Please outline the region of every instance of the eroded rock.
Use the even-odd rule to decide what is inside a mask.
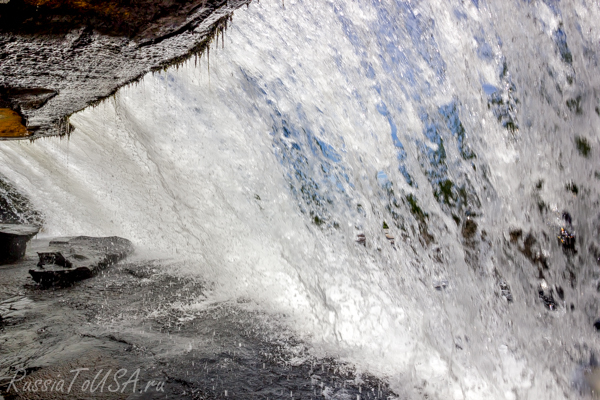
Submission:
[[[29,273],[36,282],[43,286],[68,286],[78,281],[92,277],[105,268],[123,259],[133,252],[134,248],[130,241],[116,236],[99,238],[80,236],[54,239],[43,252],[38,252],[39,260],[36,269],[30,269]]]
[[[101,0],[89,2],[66,1],[12,0],[6,3],[0,1],[0,109],[5,109],[4,114],[0,113],[0,139],[35,138],[46,135],[68,134],[71,130],[67,117],[89,105],[114,94],[117,89],[141,77],[147,72],[161,70],[172,64],[181,62],[196,54],[201,54],[213,38],[224,31],[233,11],[251,0],[173,0],[107,1]],[[2,114],[10,118],[3,126]]]
[[[13,262],[22,258],[25,254],[27,243],[30,240],[39,232],[40,227],[32,225],[10,224],[0,224],[0,265]]]
[[[469,218],[465,221],[465,222],[462,229],[462,234],[465,239],[472,239],[476,235],[477,229],[477,224],[473,219]]]

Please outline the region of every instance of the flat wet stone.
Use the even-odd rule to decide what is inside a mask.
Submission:
[[[40,227],[32,225],[10,224],[0,224],[0,265],[16,261],[22,258],[25,254],[27,243],[32,238],[39,232]]]
[[[75,282],[89,278],[95,275],[103,269],[123,259],[133,252],[134,248],[129,240],[118,237],[103,237],[99,238],[80,236],[78,237],[68,237],[55,239],[49,242],[48,248],[38,253],[39,261],[36,269],[30,269],[29,272],[35,282],[43,286],[67,286]]]

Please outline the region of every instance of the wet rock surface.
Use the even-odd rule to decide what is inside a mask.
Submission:
[[[16,187],[0,174],[0,223],[17,224],[30,224],[39,226],[43,225],[44,219],[41,213],[33,207],[28,198],[18,191]]]
[[[71,130],[66,117],[90,104],[113,94],[120,87],[150,71],[159,70],[203,51],[215,35],[223,32],[233,11],[250,0],[140,1],[126,2],[113,1],[67,2],[27,0],[0,1],[0,109],[17,112],[22,118],[29,134],[24,135],[21,121],[12,121],[3,128],[7,133],[3,139],[35,138],[47,135],[65,134]]]
[[[178,278],[165,272],[165,264],[159,261],[135,261],[116,264],[92,278],[63,289],[44,289],[29,279],[26,271],[38,262],[37,251],[49,242],[34,241],[23,263],[0,267],[4,278],[0,285],[0,314],[5,317],[0,329],[0,376],[22,378],[9,390],[10,380],[0,381],[0,394],[9,399],[89,398],[112,399],[211,399],[340,398],[383,399],[393,394],[385,383],[370,376],[356,373],[352,367],[332,359],[312,356],[306,346],[270,316],[255,311],[250,303],[212,301],[206,283],[192,278]],[[37,382],[49,381],[47,391],[24,392]],[[115,375],[118,371],[119,390],[115,391]],[[63,390],[59,390],[60,379],[64,379]],[[81,373],[76,379],[74,370]],[[72,381],[71,391],[66,393]]]
[[[10,224],[0,224],[0,265],[16,261],[20,259],[25,255],[27,243],[39,232],[40,228],[37,226],[32,225]]]
[[[35,282],[45,287],[52,286],[67,286],[81,280],[91,278],[107,267],[120,261],[132,253],[134,248],[129,240],[118,237],[104,237],[100,238],[81,236],[52,239],[49,243],[48,247],[38,250],[39,261],[34,269],[30,269],[29,273]]]

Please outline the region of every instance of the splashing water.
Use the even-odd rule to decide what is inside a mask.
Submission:
[[[312,1],[263,1],[237,12],[223,47],[205,57],[121,89],[115,96],[70,118],[76,129],[69,140],[2,143],[0,171],[29,196],[46,217],[45,235],[119,235],[132,239],[143,253],[168,254],[184,261],[178,273],[199,275],[215,283],[214,295],[221,298],[250,298],[267,310],[288,314],[292,328],[318,351],[326,351],[389,380],[397,394],[411,398],[565,398],[576,394],[571,376],[600,346],[592,324],[600,311],[595,300],[599,271],[598,161],[600,108],[598,53],[600,7],[592,2],[526,1],[493,2]],[[573,248],[559,229],[576,238]]]

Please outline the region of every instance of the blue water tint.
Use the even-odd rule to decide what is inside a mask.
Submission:
[[[321,140],[315,138],[315,141],[319,147],[323,155],[330,160],[337,163],[341,161],[341,157],[340,156],[331,145],[328,144]]]
[[[406,182],[411,186],[418,187],[416,183],[417,182],[414,182],[410,174],[409,173],[407,168],[405,164],[403,164],[399,166],[399,170],[405,179]],[[400,160],[400,156],[398,157],[399,161],[404,161],[405,158],[401,159]]]
[[[286,138],[290,138],[294,132],[288,128],[286,120],[282,120],[282,131],[284,135]]]
[[[391,134],[392,140],[395,146],[401,149],[405,149],[404,148],[398,137],[397,132],[397,128],[389,112],[385,103],[380,103],[376,105],[376,107],[378,112],[387,119],[391,129]]]
[[[354,47],[359,49],[364,47],[362,42],[354,26],[354,25],[350,19],[343,15],[342,11],[338,6],[334,6],[334,11],[337,16],[339,21],[341,22],[342,28],[346,36]]]
[[[439,133],[439,129],[436,123],[430,122],[426,120],[427,116],[426,118],[422,118],[424,121],[424,129],[423,133],[428,140],[433,143],[438,145],[441,143],[442,139]]]
[[[315,224],[320,225],[333,222],[330,206],[337,199],[350,203],[345,184],[352,188],[349,176],[346,172],[346,168],[341,164],[342,158],[337,150],[322,138],[317,138],[308,126],[304,127],[290,123],[290,117],[282,116],[275,108],[271,115],[274,121],[272,135],[275,154],[281,164],[288,170],[286,174],[292,193],[298,198],[300,209],[303,213],[308,214]],[[302,110],[298,110],[299,124],[308,125]],[[341,199],[335,193],[344,195]]]
[[[416,140],[417,147],[420,153],[424,155],[427,162],[427,164],[421,163],[425,173],[434,190],[435,190],[439,183],[447,179],[448,173],[448,168],[446,164],[446,154],[443,139],[439,136],[435,142],[437,144],[437,148],[432,148],[424,142],[420,140]],[[437,133],[437,130],[431,130],[429,125],[426,129]]]
[[[561,24],[558,29],[554,31],[553,35],[553,39],[556,45],[560,55],[563,62],[570,65],[572,64],[572,54],[569,49],[567,42],[567,36],[563,29]]]
[[[440,82],[444,82],[445,78],[446,64],[440,55],[437,43],[432,33],[434,22],[432,19],[427,20],[421,15],[416,16],[411,12],[405,13],[405,22],[406,28],[414,46],[423,59],[436,73]],[[428,25],[432,26],[431,30]]]
[[[560,15],[560,8],[559,6],[560,0],[543,0],[543,1],[552,11],[555,15]]]
[[[467,14],[455,8],[454,11],[454,15],[455,15],[457,19],[462,20],[466,20],[468,19]]]
[[[388,177],[386,173],[380,170],[377,174],[377,181],[380,186],[385,189],[388,190],[392,188],[392,184]]]
[[[496,39],[498,46],[502,47],[503,46],[503,42],[501,38],[497,33],[496,35]]]
[[[420,159],[423,170],[432,188],[434,196],[438,202],[445,206],[463,208],[468,204],[467,193],[473,192],[468,180],[460,184],[453,180],[457,177],[456,173],[451,175],[449,171],[447,154],[445,148],[444,137],[448,140],[448,128],[454,136],[460,136],[456,133],[463,127],[458,118],[456,106],[454,102],[439,108],[437,113],[430,115],[426,112],[421,112],[421,119],[423,123],[423,134],[434,146],[429,145],[423,140],[416,140],[417,149],[422,155]],[[456,164],[457,160],[452,160],[452,164]]]
[[[397,149],[397,158],[399,162],[399,170],[404,177],[406,182],[413,187],[414,182],[411,176],[408,171],[406,164],[407,156],[405,149],[398,136],[398,130],[396,125],[393,120],[391,115],[385,103],[382,102],[376,105],[377,111],[388,120],[389,125],[390,125],[392,141],[394,145]]]
[[[453,136],[457,137],[458,147],[459,151],[463,159],[471,159],[475,157],[475,155],[467,145],[466,142],[466,133],[458,114],[458,108],[456,102],[452,100],[452,102],[439,108],[439,113],[443,116],[447,126]]]
[[[477,43],[477,51],[478,57],[484,60],[489,61],[493,60],[494,56],[492,47],[488,44],[483,36],[476,36],[474,37]]]
[[[403,50],[406,46],[406,33],[403,28],[402,24],[398,24],[398,14],[411,13],[410,8],[405,4],[401,2],[397,2],[398,9],[393,14],[379,2],[373,2],[378,14],[377,23],[370,26],[370,30],[369,34],[374,36],[376,46],[380,49],[379,58],[381,66],[386,73],[383,81],[384,87],[392,89],[400,85],[402,92],[407,93],[403,84],[407,84],[412,87],[417,87],[418,77],[422,74],[420,69],[412,59],[410,52]],[[394,97],[396,93],[390,93],[390,97]],[[420,92],[420,90],[415,90],[412,94]]]
[[[371,24],[366,32],[352,22],[352,16],[342,3],[336,4],[333,9],[345,35],[353,47],[354,53],[359,57],[361,73],[367,78],[374,81],[372,89],[397,111],[401,113],[399,98],[402,94],[416,102],[421,102],[423,97],[434,95],[435,86],[430,82],[424,81],[420,60],[416,60],[415,56],[423,58],[437,75],[436,82],[444,82],[446,65],[441,56],[433,34],[434,21],[428,18],[414,15],[410,3],[398,0],[394,0],[391,7],[378,1],[371,2],[377,13],[376,23]],[[394,121],[387,117],[390,124],[395,145],[400,148]],[[378,73],[372,59],[372,48],[377,49],[377,63],[384,73]],[[414,44],[407,43],[407,33]],[[336,60],[341,72],[344,67]]]
[[[426,113],[425,113],[420,116],[424,125],[423,134],[431,143],[435,144],[437,148],[432,148],[421,141],[417,141],[417,146],[422,154],[426,155],[429,164],[426,168],[426,174],[432,184],[436,184],[440,180],[445,178],[447,174],[446,158],[446,154],[444,146],[444,142],[440,134],[441,130],[436,122],[432,121]]]
[[[380,57],[384,71],[392,75],[397,75],[399,67],[405,68],[410,65],[409,61],[405,53],[399,49],[400,39],[403,35],[398,26],[397,17],[392,17],[387,9],[378,8],[378,21],[377,25],[371,27],[376,36],[376,42],[378,46],[382,51]]]
[[[320,226],[324,224],[335,225],[330,208],[335,201],[351,204],[347,189],[354,187],[343,163],[343,159],[339,151],[326,140],[327,133],[324,127],[319,127],[319,138],[311,127],[315,124],[309,117],[302,104],[297,104],[294,114],[282,113],[273,99],[280,93],[288,92],[286,85],[280,78],[267,83],[260,82],[245,71],[241,71],[245,79],[243,89],[255,98],[255,107],[264,117],[272,120],[271,136],[273,140],[273,150],[277,159],[284,169],[284,175],[290,186],[290,190],[297,199],[300,210],[309,216],[314,223]],[[324,114],[322,110],[312,108],[312,113]]]
[[[502,57],[499,66],[499,72],[498,77],[500,81],[500,88],[483,82],[482,86],[487,96],[488,106],[502,126],[513,133],[519,129],[516,111],[519,101],[516,95],[516,86],[513,82],[509,73],[507,61]]]
[[[483,89],[486,95],[491,95],[499,91],[499,90],[496,86],[489,84],[485,83],[483,84],[482,85]]]
[[[247,92],[249,89],[253,94],[257,90],[261,95],[266,96],[267,93],[265,91],[260,85],[257,80],[257,79],[252,76],[249,75],[244,69],[240,67],[239,69],[242,74],[246,80],[249,84],[248,86],[248,90],[247,89],[244,85],[243,90],[244,88]]]
[[[363,68],[365,72],[365,76],[370,79],[375,79],[376,75],[371,63],[370,63],[366,61],[361,61],[361,65]]]

